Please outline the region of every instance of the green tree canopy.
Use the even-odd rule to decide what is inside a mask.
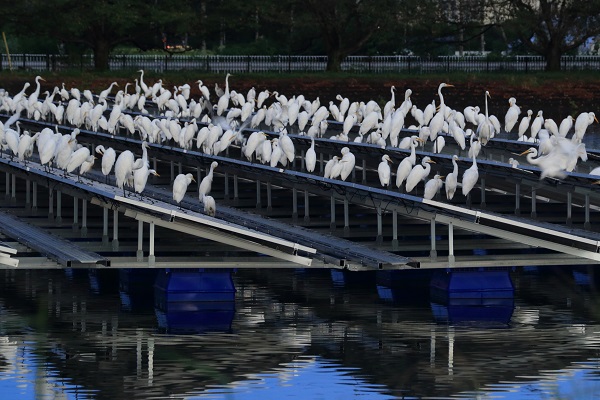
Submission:
[[[555,71],[561,69],[560,60],[562,55],[577,48],[590,38],[600,34],[600,0],[508,0],[505,8],[511,16],[507,23],[517,34],[522,44],[535,53],[545,56],[546,62],[546,70]]]
[[[16,34],[53,38],[58,42],[80,44],[93,51],[96,70],[107,70],[110,51],[120,44],[131,43],[143,49],[160,40],[162,31],[168,30],[181,32],[192,27],[194,13],[189,12],[187,1],[165,0],[157,0],[150,2],[142,0],[31,0],[20,2],[0,0],[0,16],[7,26]]]

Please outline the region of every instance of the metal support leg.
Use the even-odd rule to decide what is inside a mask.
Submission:
[[[11,178],[12,191],[11,196],[11,202],[16,202],[16,175],[12,175]]]
[[[87,201],[86,199],[82,199],[82,224],[80,234],[81,232],[81,237],[87,237]]]
[[[54,190],[51,188],[49,188],[49,198],[48,196],[49,205],[48,216],[49,220],[53,220],[54,218]]]
[[[392,215],[392,226],[393,230],[392,245],[393,249],[397,249],[398,245],[399,245],[398,238],[398,225],[397,214],[397,210],[393,210]]]
[[[182,163],[180,162],[178,162],[178,174],[181,174],[182,172]]]
[[[590,205],[589,194],[585,194],[585,218],[584,227],[585,229],[589,229],[591,228],[590,217]]]
[[[322,176],[324,172],[324,158],[323,153],[320,153],[319,157],[320,173]],[[8,176],[8,173],[7,174]]]
[[[572,192],[568,191],[570,192],[567,192],[567,217],[566,224],[569,226],[573,225],[572,224]]]
[[[437,257],[436,242],[436,231],[435,220],[433,217],[430,222],[430,258],[434,261]]]
[[[31,184],[30,180],[26,179],[25,178],[26,196],[25,203],[25,207],[26,209],[30,209],[31,207]]]
[[[330,198],[330,230],[334,231],[336,228],[336,217],[335,212],[336,214],[336,208],[335,199],[332,195]]]
[[[174,162],[171,159],[170,164],[170,168],[171,182],[173,182],[175,178]]]
[[[234,201],[237,202],[239,201],[238,181],[238,176],[234,174],[233,179],[233,183],[234,197]]]
[[[448,231],[449,251],[448,260],[450,268],[451,267],[453,267],[455,263],[454,249],[454,245],[453,240],[454,240],[453,229],[453,224],[451,221],[448,226]]]
[[[72,227],[75,232],[78,228],[79,218],[79,204],[78,199],[77,197],[73,197],[73,225]]]
[[[537,217],[536,206],[536,189],[532,189],[531,200],[531,218],[535,218]]]
[[[349,203],[347,199],[344,199],[344,236],[349,236]]]
[[[298,207],[297,194],[297,190],[296,188],[292,188],[292,209],[293,207],[292,214],[292,218],[294,223],[296,223],[298,218]]]
[[[8,199],[10,198],[10,175],[7,171],[5,174],[5,198]]]
[[[305,151],[303,150],[301,150],[301,155],[300,159],[301,161],[301,169],[299,170],[304,171],[305,169]]]
[[[225,200],[229,200],[229,176],[227,172],[225,172],[224,175],[224,198]]]
[[[262,181],[258,180],[256,182],[256,208],[259,209],[261,208],[261,182]]]
[[[363,159],[362,162],[362,184],[366,184],[366,170],[367,172],[366,165],[366,159]]]
[[[304,212],[305,210],[304,217],[304,221],[305,223],[309,223],[310,222],[309,209],[309,195],[308,191],[304,191]]]
[[[520,215],[520,183],[517,183],[515,187],[515,215]]]
[[[155,227],[154,222],[150,222],[149,233],[149,248],[148,265],[151,267],[155,265],[155,256],[154,252],[155,248]]]
[[[486,206],[485,191],[485,178],[481,178],[480,180],[481,196],[481,203],[480,207],[483,208],[487,207]]]
[[[36,211],[38,206],[37,203],[37,182],[33,182],[32,187],[32,211]]]
[[[377,234],[376,243],[379,244],[383,243],[382,224],[382,210],[380,206],[378,206],[376,210],[377,214]]]
[[[267,212],[271,212],[272,210],[272,186],[270,181],[268,182],[267,183]]]
[[[108,237],[108,208],[103,208],[103,229],[102,244],[107,245],[109,240]]]
[[[136,256],[137,261],[142,261],[143,259],[143,221],[139,220],[138,221],[138,246]]]
[[[116,210],[113,210],[113,234],[112,247],[113,251],[118,251],[119,246],[118,233],[118,210],[114,209]]]
[[[61,191],[57,191],[56,194],[56,201],[57,205],[56,210],[56,218],[55,220],[59,225],[62,221],[62,195]]]

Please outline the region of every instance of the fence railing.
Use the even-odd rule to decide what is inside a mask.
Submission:
[[[327,64],[327,56],[295,56],[281,55],[271,56],[249,55],[197,55],[175,54],[173,55],[112,55],[109,59],[109,70],[130,70],[143,69],[147,71],[159,72],[193,70],[212,73],[229,73],[272,72],[279,73],[302,72],[324,72]],[[472,72],[517,71],[525,72],[544,71],[545,61],[542,56],[520,56],[497,58],[481,56],[451,56],[429,57],[407,56],[348,56],[341,65],[343,71],[362,73],[410,73],[419,74],[441,72]],[[15,69],[37,71],[61,71],[73,69],[90,70],[94,68],[93,56],[70,57],[53,54],[12,54],[9,61],[7,54],[2,54],[0,60],[0,69],[5,70],[10,68]],[[600,56],[563,56],[561,60],[563,71],[589,70],[600,70]]]

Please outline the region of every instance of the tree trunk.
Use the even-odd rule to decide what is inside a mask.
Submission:
[[[94,53],[94,66],[96,71],[105,71],[109,70],[109,57],[111,48],[108,42],[102,40],[98,40],[95,44],[93,49]]]
[[[546,71],[561,71],[561,59],[562,53],[559,47],[555,45],[551,45],[545,55],[546,59],[546,68],[545,66]]]
[[[335,49],[337,50],[330,50],[328,53],[328,59],[327,64],[326,71],[331,72],[337,72],[341,71],[341,64],[345,56],[339,49]]]

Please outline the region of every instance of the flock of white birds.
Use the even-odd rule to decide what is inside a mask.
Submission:
[[[436,98],[422,110],[411,102],[411,89],[407,89],[402,100],[396,102],[394,85],[390,88],[391,98],[382,107],[375,101],[353,102],[341,95],[327,105],[298,95],[289,98],[275,91],[256,92],[254,87],[244,94],[229,88],[230,73],[226,75],[224,89],[217,84],[211,92],[199,79],[196,83],[201,94],[197,100],[191,97],[191,87],[187,84],[169,89],[159,80],[151,85],[144,83],[144,71],[140,70],[140,76],[120,90],[116,81],[96,96],[89,90],[60,87],[41,93],[41,76],[36,76],[34,92],[26,93],[31,84],[27,82],[21,91],[12,96],[0,89],[0,111],[10,116],[0,127],[0,149],[24,163],[37,151],[40,163],[49,171],[54,167],[67,173],[76,172],[80,177],[93,168],[96,154],[101,155],[101,171],[107,177],[113,173],[117,187],[142,193],[150,176],[159,174],[149,166],[147,142],[198,150],[211,156],[225,152],[232,143],[236,143],[247,160],[285,168],[297,158],[293,140],[287,130],[311,137],[311,147],[305,152],[303,165],[307,172],[314,173],[317,159],[314,138],[370,143],[382,148],[410,149],[410,154],[401,160],[396,170],[395,186],[409,194],[424,181],[423,198],[432,199],[444,186],[447,200],[451,200],[460,185],[463,196],[467,196],[479,180],[477,157],[481,149],[500,132],[511,135],[515,140],[533,142],[526,152],[528,162],[541,168],[541,177],[561,178],[576,167],[578,160],[587,160],[585,145],[582,140],[589,125],[598,120],[593,112],[583,112],[575,118],[568,116],[558,123],[544,116],[540,109],[534,119],[532,110],[523,113],[514,97],[509,99],[503,127],[498,117],[489,113],[488,92],[484,93],[484,110],[472,105],[461,111],[446,105],[442,90],[453,85],[440,83]],[[473,164],[459,176],[458,155],[452,157],[453,169],[444,176],[437,174],[430,179],[432,159],[426,156],[417,164],[416,149],[428,142],[432,143],[433,153],[440,153],[451,136],[461,150],[467,149]],[[141,157],[137,158],[132,149],[120,153],[100,145],[93,150],[76,142],[80,129],[117,134],[139,135],[142,141]],[[324,167],[324,178],[346,180],[355,169],[355,157],[346,145],[339,155],[332,157]],[[24,113],[28,119],[47,121],[74,127],[70,134],[62,134],[48,127],[38,132],[21,131],[19,120]],[[208,215],[216,214],[215,200],[210,194],[214,169],[219,165],[213,161],[209,172],[198,186],[199,199]],[[195,177],[189,173],[177,175],[173,183],[173,198],[179,205]],[[392,187],[392,159],[387,154],[382,157],[377,171],[380,185],[385,188]],[[327,133],[331,120],[340,124],[341,132],[331,135]],[[260,128],[279,133],[278,137],[270,139]],[[414,132],[403,138],[403,128]],[[511,158],[510,163],[516,167],[519,162]],[[159,110],[152,115],[147,108]],[[600,175],[597,169],[589,173]]]

